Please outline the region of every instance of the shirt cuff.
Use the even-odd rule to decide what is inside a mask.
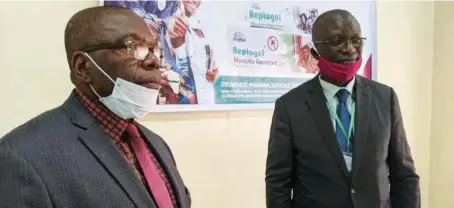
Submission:
[[[180,58],[185,58],[187,57],[186,44],[184,43],[179,47],[174,49],[174,50],[176,57],[182,59]]]

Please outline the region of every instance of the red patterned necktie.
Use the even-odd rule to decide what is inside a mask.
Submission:
[[[126,129],[126,133],[127,132],[131,138],[131,144],[141,168],[143,172],[148,185],[150,189],[159,208],[174,208],[170,195],[164,180],[160,175],[158,171],[158,168],[151,158],[151,153],[147,147],[147,145],[140,135],[137,128],[133,123],[129,123]]]

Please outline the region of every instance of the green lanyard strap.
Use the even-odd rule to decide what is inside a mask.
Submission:
[[[350,110],[351,113],[350,124],[348,131],[348,134],[344,127],[336,112],[333,109],[329,103],[328,101],[327,104],[330,114],[335,120],[339,126],[346,139],[347,144],[346,147],[346,152],[349,153],[350,149],[350,140],[353,129],[354,124],[353,123],[355,115],[355,105],[353,102],[352,107]]]

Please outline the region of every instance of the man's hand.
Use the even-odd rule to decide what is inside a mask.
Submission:
[[[168,27],[168,32],[171,38],[183,38],[186,33],[188,30],[189,20],[186,16],[182,15],[183,16],[172,16],[168,18],[168,23],[167,21]]]
[[[207,70],[206,77],[207,81],[211,83],[213,83],[216,79],[219,73],[219,72],[218,68],[214,68],[214,69]]]
[[[172,104],[177,104],[179,103],[177,95],[173,92],[173,89],[169,86],[167,81],[161,81],[161,87],[159,93],[160,100],[164,101],[164,103],[160,102],[159,104],[167,104],[165,103]],[[163,86],[163,82],[167,82],[167,84],[164,84]]]
[[[164,69],[161,74],[161,81],[160,83],[161,87],[159,93],[159,104],[163,105],[164,104],[178,104],[178,98],[176,94],[174,92],[170,84],[168,77],[168,71],[164,71]]]
[[[173,48],[177,48],[181,46],[184,42],[184,38],[186,33],[187,33],[189,24],[189,18],[186,16],[185,12],[184,7],[180,7],[181,12],[181,16],[172,16],[168,18],[168,22],[167,23],[168,27],[168,31],[167,31],[170,37],[171,43]]]

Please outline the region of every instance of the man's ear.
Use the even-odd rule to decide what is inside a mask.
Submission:
[[[312,56],[317,60],[319,60],[320,56],[318,52],[313,48],[311,48],[310,51]]]
[[[74,75],[74,78],[79,82],[90,84],[92,79],[88,69],[88,65],[89,60],[88,59],[84,54],[83,52],[75,52],[72,57],[71,62],[71,69]]]

